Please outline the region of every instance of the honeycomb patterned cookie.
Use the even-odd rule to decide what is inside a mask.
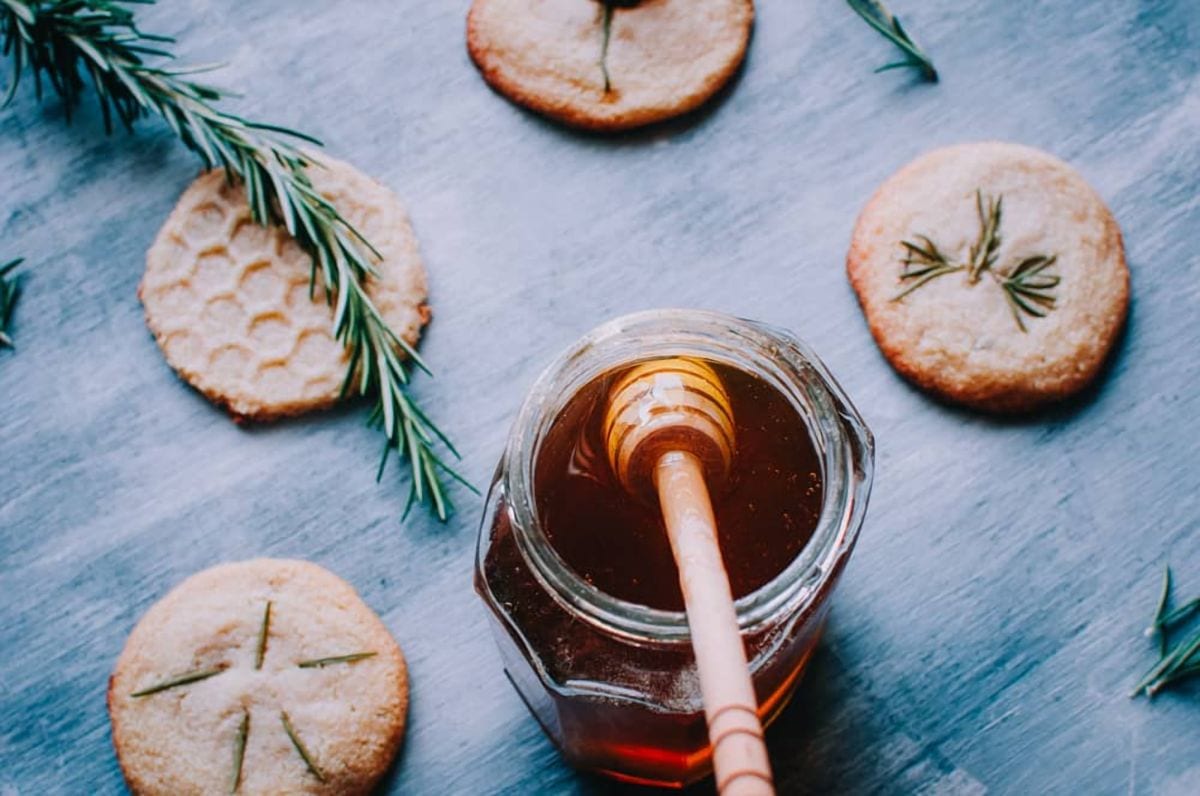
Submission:
[[[242,186],[228,184],[223,169],[204,173],[186,190],[147,254],[147,267],[139,291],[148,324],[172,369],[209,399],[227,408],[235,419],[266,420],[329,407],[337,401],[349,362],[344,348],[332,335],[333,311],[320,284],[310,298],[311,259],[283,229],[261,227],[252,220]],[[426,277],[414,235],[403,206],[390,190],[343,162],[324,157],[309,172],[315,186],[383,256],[375,264],[380,275],[368,282],[367,291],[392,330],[413,346],[429,316]]]

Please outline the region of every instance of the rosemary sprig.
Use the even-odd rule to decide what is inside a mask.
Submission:
[[[1001,240],[999,233],[1002,216],[1002,197],[989,197],[985,200],[981,190],[976,190],[976,203],[980,229],[979,237],[969,251],[969,279],[972,284],[978,282],[980,276],[983,271],[992,269],[997,257],[997,253]]]
[[[376,656],[377,652],[361,652],[350,654],[303,661],[297,664],[298,668],[323,668],[330,665],[352,663]]]
[[[917,235],[920,244],[901,240],[901,245],[906,249],[906,255],[903,261],[904,267],[900,277],[902,283],[907,281],[912,282],[892,300],[899,300],[930,281],[944,275],[964,270],[966,266],[952,263],[929,238],[923,235]]]
[[[1146,631],[1147,636],[1157,637],[1160,659],[1138,682],[1130,697],[1143,696],[1152,697],[1165,688],[1183,680],[1200,674],[1200,627],[1194,627],[1179,643],[1172,647],[1169,638],[1171,631],[1194,617],[1200,609],[1200,598],[1195,598],[1173,611],[1169,610],[1173,585],[1169,566],[1164,573],[1163,584],[1153,621]]]
[[[1003,214],[1003,198],[984,196],[981,190],[976,190],[976,202],[979,230],[965,262],[956,262],[940,250],[930,238],[924,235],[916,235],[917,242],[903,240],[899,243],[905,250],[900,280],[903,289],[890,300],[899,301],[934,279],[953,273],[967,271],[967,285],[975,285],[984,273],[988,273],[1002,289],[1020,332],[1028,331],[1023,315],[1041,318],[1056,307],[1055,290],[1061,282],[1061,277],[1046,271],[1057,262],[1057,255],[1038,255],[1026,258],[1006,273],[999,273],[996,267],[1002,239],[1000,232]]]
[[[228,669],[228,664],[223,664],[210,669],[191,671],[131,693],[131,697],[144,697],[178,687],[202,681],[221,674]]]
[[[243,717],[235,737],[234,758],[234,765],[231,779],[230,794],[237,793],[241,780],[246,747],[249,731],[250,715],[248,710],[243,709]]]
[[[272,607],[272,601],[267,601],[264,611],[256,645],[255,670],[261,670],[266,652],[268,641]]]
[[[142,116],[159,116],[208,168],[223,167],[230,179],[243,183],[254,221],[284,227],[312,258],[312,286],[320,276],[334,311],[333,332],[349,353],[349,366],[342,393],[371,396],[375,403],[369,421],[383,429],[387,439],[380,475],[390,448],[409,461],[411,477],[408,505],[428,502],[439,519],[445,520],[451,511],[443,475],[474,489],[433,450],[439,441],[456,457],[459,456],[447,438],[409,396],[410,365],[429,371],[417,352],[390,328],[368,295],[365,284],[376,272],[373,261],[379,253],[315,188],[306,170],[321,165],[292,142],[321,143],[295,130],[242,118],[216,107],[226,92],[188,77],[203,68],[169,68],[148,63],[148,59],[172,57],[164,48],[172,39],[141,32],[129,7],[154,0],[0,0],[0,38],[13,66],[4,102],[11,100],[24,70],[32,73],[38,97],[42,95],[43,75],[60,97],[69,120],[89,81],[96,94],[107,131],[112,129],[114,115],[129,130]]]
[[[13,341],[9,333],[9,326],[16,303],[20,295],[20,275],[8,276],[24,262],[23,258],[17,258],[6,263],[0,267],[0,347],[14,348]]]
[[[311,755],[297,734],[286,712],[281,711],[281,718],[283,726],[294,747],[305,763],[310,773],[320,782],[325,783],[326,779],[324,775],[315,763]]]
[[[1060,284],[1061,276],[1042,273],[1056,262],[1056,256],[1039,256],[1024,259],[1010,274],[1000,278],[1000,283],[1004,290],[1015,320],[1022,331],[1027,330],[1021,313],[1034,317],[1044,317],[1048,312],[1056,307],[1056,299],[1052,291]]]
[[[613,17],[616,8],[631,8],[637,5],[642,0],[600,0],[603,6],[602,17],[602,44],[599,64],[603,75],[604,83],[604,94],[608,95],[612,89],[611,79],[607,63]]]
[[[915,43],[902,26],[899,18],[892,14],[881,0],[847,0],[850,7],[873,28],[890,41],[904,53],[904,59],[889,63],[876,69],[876,73],[899,68],[910,68],[917,69],[924,80],[936,83],[939,79],[937,71],[928,55]]]

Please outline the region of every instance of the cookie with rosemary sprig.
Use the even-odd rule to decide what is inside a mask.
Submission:
[[[191,385],[239,419],[263,421],[329,407],[340,398],[350,353],[333,335],[334,308],[321,281],[313,282],[312,259],[283,228],[255,224],[241,184],[231,183],[221,169],[204,173],[186,190],[150,248],[140,290],[147,321],[170,365]],[[389,327],[412,349],[429,317],[426,276],[405,208],[390,190],[345,163],[310,153],[309,175],[317,191],[372,242],[374,274],[366,279],[366,292]]]
[[[983,142],[946,147],[921,156],[884,182],[858,217],[847,258],[848,274],[877,344],[895,369],[918,386],[944,399],[988,411],[1019,412],[1032,410],[1079,392],[1097,376],[1125,321],[1129,299],[1129,276],[1120,229],[1106,204],[1076,170],[1054,156],[1030,147],[1000,142]]]
[[[369,793],[390,766],[402,742],[408,705],[408,680],[404,657],[388,630],[348,583],[315,564],[293,560],[260,559],[216,566],[186,579],[147,611],[132,632],[109,680],[108,701],[114,747],[128,786],[138,796],[223,793],[248,794],[300,793],[340,795]]]
[[[510,100],[570,126],[601,131],[619,131],[654,123],[689,112],[707,101],[729,81],[742,62],[749,42],[755,9],[751,0],[474,0],[467,19],[468,52],[487,82]]]

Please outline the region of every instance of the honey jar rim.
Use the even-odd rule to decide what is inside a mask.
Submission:
[[[538,377],[518,412],[504,455],[502,484],[518,550],[538,582],[567,612],[606,633],[637,643],[691,643],[685,613],[655,608],[611,596],[580,577],[552,547],[538,520],[533,491],[534,468],[542,439],[570,397],[600,374],[647,359],[668,356],[694,356],[730,365],[762,378],[785,395],[801,415],[821,462],[825,487],[817,528],[796,557],[771,581],[735,602],[742,632],[752,633],[783,616],[804,614],[844,564],[857,541],[873,481],[874,445],[872,434],[846,394],[814,352],[791,333],[766,324],[706,310],[666,309],[641,312],[619,317],[592,330],[556,358]]]

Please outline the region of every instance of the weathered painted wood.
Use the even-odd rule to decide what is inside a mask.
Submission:
[[[1184,591],[1200,592],[1200,394],[1200,257],[1200,18],[1194,0],[1111,0],[1077,3],[894,0],[944,74],[938,87],[870,70],[894,54],[837,0],[817,4],[762,0],[748,64],[735,87],[695,119],[611,140],[564,131],[499,100],[479,80],[462,46],[466,1],[404,4],[188,0],[146,10],[146,27],[176,34],[189,61],[228,60],[222,81],[245,91],[247,112],[311,131],[408,200],[431,272],[436,318],[423,347],[438,376],[418,379],[416,391],[465,451],[464,471],[485,484],[522,393],[556,350],[615,313],[663,305],[714,307],[791,327],[819,350],[876,430],[880,470],[870,518],[839,597],[830,631],[796,702],[769,734],[784,791],[792,793],[1200,794],[1197,690],[1147,703],[1124,696],[1152,654],[1140,637],[1164,561],[1174,562]],[[389,793],[609,793],[618,789],[565,768],[506,683],[469,581],[480,501],[459,493],[461,513],[444,527],[417,512],[401,525],[406,486],[394,472],[373,484],[378,441],[356,408],[264,429],[240,430],[173,377],[145,328],[135,293],[145,249],[197,165],[158,124],[142,124],[136,138],[98,136],[94,111],[67,129],[54,102],[39,110],[27,88],[0,118],[0,259],[23,254],[31,260],[15,329],[20,351],[0,354],[0,748],[0,795],[119,792],[103,698],[108,672],[134,620],[175,581],[219,561],[262,555],[310,557],[350,579],[403,642],[412,668],[413,707],[406,747]],[[1036,418],[1000,422],[936,405],[904,385],[877,355],[842,272],[852,219],[877,182],[931,145],[981,138],[1008,138],[1044,147],[1074,162],[1111,203],[1126,235],[1136,296],[1129,330],[1102,385],[1079,402]]]

